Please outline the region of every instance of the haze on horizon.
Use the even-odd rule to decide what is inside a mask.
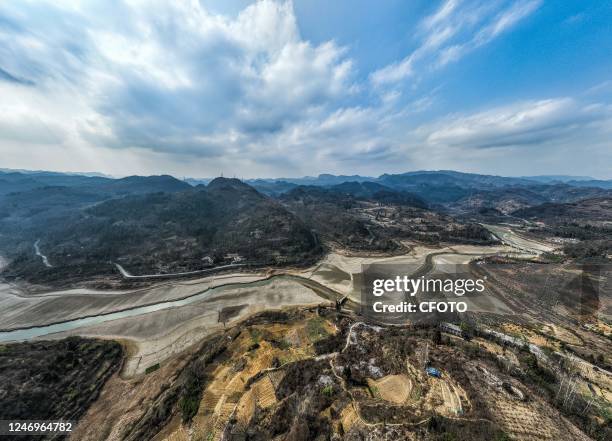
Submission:
[[[305,1],[184,0],[171,2],[62,0],[33,2],[2,2],[0,12],[0,167],[62,171],[94,171],[116,176],[160,174],[187,176],[294,177],[321,173],[375,175],[423,169],[446,169],[511,176],[563,174],[612,179],[612,3],[574,0],[561,3],[539,0],[458,0],[373,3],[361,0]]]

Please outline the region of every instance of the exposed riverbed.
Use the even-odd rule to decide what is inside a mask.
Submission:
[[[145,288],[126,291],[101,291],[82,289],[51,291],[41,294],[31,295],[16,286],[4,284],[0,286],[0,342],[41,338],[59,338],[71,335],[91,336],[132,340],[137,348],[125,367],[128,374],[138,373],[154,362],[158,362],[196,342],[203,337],[251,314],[265,310],[301,305],[315,305],[346,296],[357,304],[360,297],[363,266],[374,263],[388,263],[413,267],[426,264],[427,256],[436,254],[436,263],[448,260],[464,263],[481,255],[510,253],[514,250],[508,246],[487,247],[466,245],[442,248],[416,247],[407,255],[390,257],[355,257],[332,253],[312,268],[285,272],[238,273],[204,277],[193,280],[170,280]],[[236,312],[224,319],[223,311],[233,307]],[[479,305],[485,309],[493,305]]]

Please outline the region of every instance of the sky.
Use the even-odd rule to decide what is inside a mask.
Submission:
[[[311,0],[277,1],[213,0],[207,1],[69,0],[35,1],[17,0],[0,2],[0,167],[37,170],[99,172],[115,176],[162,174],[191,177],[293,177],[323,173],[375,175],[429,169],[446,169],[511,176],[563,174],[612,179],[612,14],[612,1],[604,0],[410,0]]]

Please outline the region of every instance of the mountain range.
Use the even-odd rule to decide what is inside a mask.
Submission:
[[[340,247],[353,252],[404,252],[404,241],[432,244],[449,243],[492,243],[495,239],[479,222],[543,221],[551,227],[550,234],[601,239],[606,236],[609,210],[596,207],[609,207],[612,191],[602,186],[583,185],[592,181],[564,177],[568,183],[558,182],[561,177],[547,177],[548,184],[533,178],[516,178],[443,171],[411,172],[377,177],[320,175],[316,178],[284,180],[217,178],[203,184],[188,183],[167,175],[114,179],[109,177],[59,173],[0,171],[0,249],[9,262],[4,274],[40,283],[68,283],[72,280],[116,275],[115,262],[136,274],[186,272],[240,261],[252,266],[309,264],[320,257],[326,248]],[[562,222],[573,220],[597,223],[598,235],[577,233]],[[42,265],[40,254],[44,254],[50,265]]]

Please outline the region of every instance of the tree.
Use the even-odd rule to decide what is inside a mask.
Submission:
[[[433,333],[432,338],[432,342],[436,345],[440,345],[442,342],[442,337],[441,332],[439,328],[436,328]]]

